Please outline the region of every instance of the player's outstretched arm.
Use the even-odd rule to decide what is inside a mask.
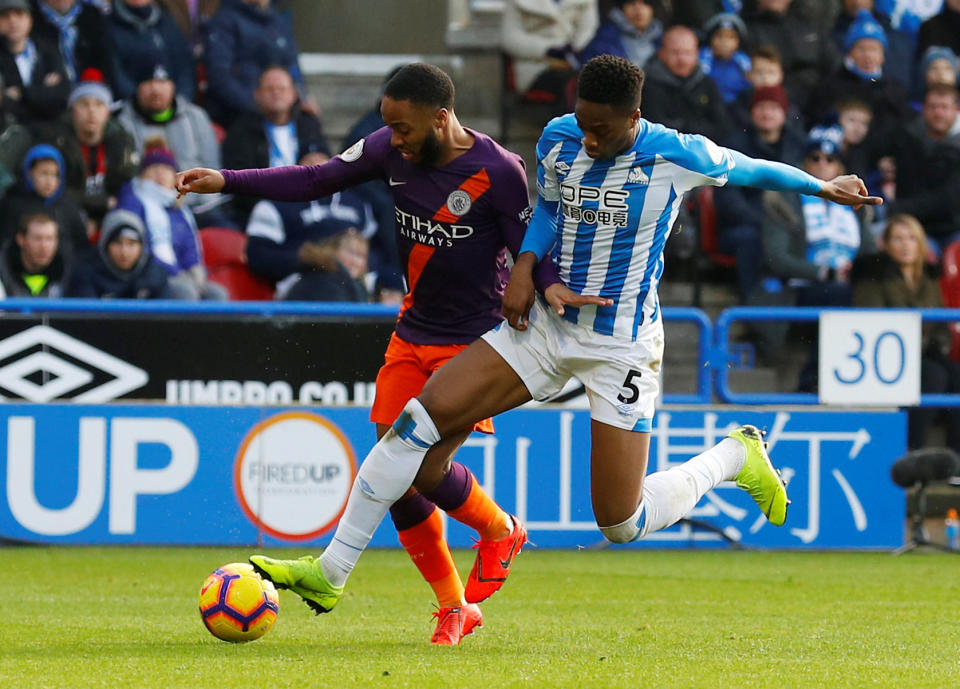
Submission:
[[[175,183],[178,194],[178,198],[190,192],[204,194],[217,193],[223,190],[225,183],[223,175],[217,170],[206,168],[195,168],[177,173]]]

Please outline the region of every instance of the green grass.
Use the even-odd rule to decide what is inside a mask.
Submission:
[[[246,549],[68,548],[0,548],[0,688],[174,687],[339,688],[343,687],[486,688],[524,687],[725,688],[850,687],[933,688],[960,687],[960,558],[940,554],[820,553],[578,551],[524,551],[506,588],[484,604],[485,625],[456,649],[430,647],[432,596],[401,551],[372,551],[364,555],[336,612],[316,618],[293,594],[281,591],[281,613],[275,628],[260,641],[235,646],[212,638],[199,620],[195,598],[206,574],[220,564],[245,559]],[[456,553],[463,572],[468,569],[473,553]]]

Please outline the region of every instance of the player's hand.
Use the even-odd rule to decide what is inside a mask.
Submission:
[[[183,172],[177,173],[175,183],[179,198],[190,192],[204,194],[217,193],[223,190],[225,183],[223,175],[217,170],[206,168],[194,168]]]
[[[843,205],[853,206],[856,210],[865,205],[881,205],[884,200],[880,197],[869,196],[863,180],[857,176],[852,174],[839,176],[831,180],[825,182],[818,196]]]
[[[526,330],[529,313],[532,308],[535,296],[535,289],[531,271],[525,270],[517,270],[516,265],[504,293],[501,310],[509,325],[518,330]]]
[[[561,283],[555,283],[546,288],[544,295],[547,301],[557,314],[561,316],[564,314],[564,307],[567,305],[579,308],[586,305],[609,306],[613,304],[613,300],[609,298],[604,298],[599,296],[583,295],[576,292],[570,289]]]

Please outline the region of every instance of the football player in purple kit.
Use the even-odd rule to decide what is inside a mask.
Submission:
[[[381,112],[386,125],[323,165],[239,171],[195,169],[178,174],[179,193],[242,193],[277,200],[311,200],[375,178],[385,179],[393,190],[398,243],[408,288],[377,382],[377,395],[371,413],[379,438],[386,434],[409,400],[418,395],[429,376],[465,347],[501,321],[501,300],[509,273],[505,250],[517,256],[531,212],[523,161],[482,133],[462,127],[454,113],[454,85],[442,69],[416,62],[401,69],[385,86]],[[445,460],[422,465],[437,467],[390,478],[385,482],[404,487],[391,495],[376,487],[386,483],[360,469],[346,509],[365,510],[365,504],[388,504],[401,541],[438,598],[437,624],[432,643],[453,646],[483,621],[478,604],[502,586],[513,559],[527,540],[523,523],[507,514],[484,492],[468,468],[450,459],[472,430],[493,432],[488,418],[440,442],[430,452]],[[339,549],[352,550],[350,534],[341,534],[321,557],[282,562],[257,555],[250,559],[264,577],[299,594],[317,612],[328,612],[337,601],[352,563],[338,558]],[[477,559],[464,588],[443,535],[439,507],[480,534]],[[548,259],[537,268],[537,285],[553,308],[608,303],[606,299],[578,295],[561,284],[553,264]],[[312,581],[321,579],[334,589],[327,594],[318,592]],[[368,540],[372,532],[355,534],[358,542]]]

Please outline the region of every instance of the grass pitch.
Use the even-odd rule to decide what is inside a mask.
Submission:
[[[484,604],[485,625],[456,648],[430,647],[432,596],[402,551],[372,551],[364,555],[336,611],[316,618],[295,595],[281,591],[281,614],[274,629],[260,641],[234,646],[211,637],[198,618],[196,596],[207,573],[223,563],[245,560],[247,549],[70,548],[0,547],[0,573],[0,687],[73,689],[108,687],[252,687],[267,689],[294,687],[536,688],[540,687],[775,688],[843,687],[942,688],[960,686],[960,557],[918,552],[897,558],[882,553],[657,552],[524,550],[505,589]],[[458,552],[458,564],[468,572],[473,553]],[[279,558],[303,553],[273,551]]]

